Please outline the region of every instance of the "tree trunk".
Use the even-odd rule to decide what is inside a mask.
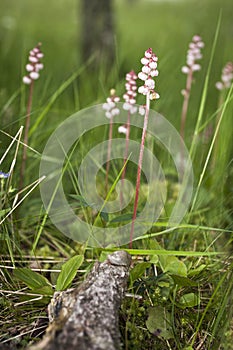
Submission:
[[[117,251],[107,256],[107,260],[102,263],[96,262],[92,270],[81,285],[75,289],[55,293],[48,307],[50,324],[42,341],[28,348],[28,350],[108,350],[119,350],[121,347],[120,333],[118,325],[118,314],[121,301],[124,296],[126,290],[131,260],[131,256],[126,251]]]
[[[97,66],[101,63],[108,64],[106,65],[111,66],[114,62],[115,54],[115,50],[113,26],[112,0],[81,0],[81,13],[80,15],[82,23],[81,34],[81,43],[82,57],[84,62],[89,59],[94,53],[95,57],[94,61]]]

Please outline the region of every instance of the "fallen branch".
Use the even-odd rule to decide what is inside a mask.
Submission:
[[[102,263],[96,262],[92,270],[85,281],[79,287],[75,289],[55,293],[48,308],[50,324],[47,329],[44,338],[39,343],[28,348],[28,350],[74,350],[116,350],[121,348],[120,335],[118,321],[118,313],[120,305],[126,289],[131,259],[130,255],[124,251],[117,251],[107,256],[107,260]]]

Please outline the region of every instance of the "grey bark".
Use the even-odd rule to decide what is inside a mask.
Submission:
[[[112,66],[115,56],[114,31],[113,15],[112,6],[112,0],[81,0],[81,18],[82,22],[81,27],[81,47],[83,60],[85,61],[95,54],[95,63],[97,65],[103,61],[108,64]]]
[[[120,305],[126,289],[131,259],[130,255],[123,251],[116,251],[108,256],[107,260],[102,263],[96,262],[92,270],[85,281],[76,289],[55,293],[48,307],[50,324],[47,329],[45,337],[41,342],[29,348],[28,350],[71,350],[75,349],[80,350],[117,350],[121,348],[120,334],[118,322],[119,318],[118,314]]]

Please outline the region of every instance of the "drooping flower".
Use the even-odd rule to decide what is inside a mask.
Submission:
[[[149,48],[149,49],[145,51],[144,57],[140,60],[143,65],[141,72],[138,74],[138,78],[143,81],[144,81],[144,85],[140,86],[138,90],[138,92],[144,95],[150,94],[150,100],[157,99],[160,97],[158,93],[154,90],[155,86],[155,82],[154,79],[159,73],[157,69],[157,65],[158,57],[153,53],[152,48]]]
[[[187,53],[186,66],[183,66],[182,69],[181,69],[184,74],[188,74],[191,70],[193,72],[201,69],[201,65],[196,62],[202,58],[201,50],[204,46],[204,43],[199,35],[194,35],[192,39],[192,41],[189,45],[189,48]]]
[[[140,183],[142,166],[144,149],[147,130],[148,123],[149,119],[150,105],[151,100],[157,99],[161,96],[154,90],[155,86],[154,78],[158,75],[157,65],[158,59],[151,47],[149,49],[145,51],[144,56],[141,60],[143,66],[140,73],[138,74],[138,78],[144,82],[144,85],[139,87],[138,92],[146,96],[146,104],[139,107],[139,113],[144,115],[144,121],[141,140],[139,156],[138,163],[136,185],[133,212],[130,234],[129,241],[129,248],[131,249],[132,247],[134,231],[135,220],[136,220],[138,204],[140,187]]]
[[[133,70],[126,74],[126,85],[125,83],[126,92],[123,96],[125,103],[123,104],[123,108],[124,110],[128,110],[131,114],[135,113],[137,111],[137,107],[135,106],[136,102],[136,98],[137,94],[136,90],[137,90],[136,82],[137,76]]]
[[[139,108],[138,113],[143,116],[144,114],[145,116],[146,109],[146,105],[143,105],[139,106]]]
[[[111,89],[110,91],[110,95],[111,96],[106,99],[107,102],[103,104],[102,108],[105,110],[105,115],[109,120],[110,118],[109,127],[108,146],[107,155],[106,174],[105,182],[106,194],[108,190],[108,177],[110,166],[111,146],[112,142],[113,124],[113,118],[120,113],[120,109],[117,107],[116,103],[120,101],[120,99],[117,95],[116,97],[116,93],[115,89]]]
[[[217,82],[216,85],[215,85],[218,90],[223,90],[229,88],[230,88],[231,84],[232,84],[233,76],[233,62],[227,62],[227,63],[224,67],[222,71],[221,80],[222,81]]]
[[[26,71],[27,69],[28,74],[23,77],[23,83],[29,85],[31,84],[33,80],[37,80],[39,77],[39,71],[43,69],[43,63],[41,63],[41,59],[44,56],[40,49],[41,43],[37,43],[39,44],[29,52],[29,57],[28,61],[29,61],[26,66]]]
[[[119,133],[127,134],[127,131],[130,127],[130,114],[133,114],[137,112],[136,101],[137,92],[137,88],[136,84],[137,76],[136,74],[133,70],[126,74],[126,81],[125,85],[126,91],[123,97],[125,101],[123,105],[123,109],[127,111],[128,111],[129,115],[128,116],[128,120],[126,124],[119,127],[118,130]]]
[[[110,98],[109,96],[106,100],[107,102],[103,104],[103,108],[106,112],[105,111],[105,116],[109,119],[110,119],[116,115],[117,115],[121,112],[120,111],[118,107],[116,107],[116,103],[120,101],[120,99],[115,93],[115,89],[111,89],[110,92]]]
[[[127,124],[123,125],[122,125],[118,127],[118,132],[126,135],[127,131]]]

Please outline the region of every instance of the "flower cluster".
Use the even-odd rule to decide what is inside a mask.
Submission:
[[[120,101],[120,99],[119,97],[115,95],[115,89],[111,89],[110,92],[110,98],[109,96],[106,100],[107,102],[103,104],[103,108],[106,112],[105,111],[105,116],[110,119],[116,115],[117,115],[121,112],[120,111],[118,107],[116,107],[116,103]]]
[[[201,50],[204,46],[204,43],[199,35],[195,35],[194,37],[193,35],[192,41],[189,45],[189,48],[187,54],[186,66],[184,66],[182,67],[182,71],[184,74],[188,74],[191,70],[192,72],[200,70],[201,68],[200,64],[197,64],[196,61],[201,59],[202,57]]]
[[[126,85],[125,83],[126,92],[123,96],[125,103],[123,104],[123,108],[124,110],[128,110],[131,114],[135,113],[137,111],[137,107],[135,106],[136,102],[136,97],[137,93],[136,92],[137,88],[136,83],[137,76],[133,70],[132,71],[126,74]]]
[[[43,65],[40,61],[40,59],[44,56],[40,49],[41,43],[38,43],[38,45],[30,51],[29,56],[29,62],[26,66],[26,69],[28,73],[27,75],[23,77],[23,81],[24,83],[29,85],[31,84],[33,80],[37,80],[39,77],[39,72],[42,68],[43,70]]]
[[[222,90],[225,89],[230,88],[231,84],[232,84],[233,76],[233,64],[232,62],[228,62],[224,67],[222,71],[221,79],[222,81],[217,82],[216,85],[215,85],[218,90]]]
[[[156,55],[153,53],[152,48],[149,48],[149,49],[145,51],[144,57],[140,60],[143,65],[141,72],[138,74],[138,78],[143,81],[144,81],[144,85],[140,86],[138,90],[138,92],[144,95],[150,94],[150,98],[151,100],[160,98],[159,94],[154,91],[155,85],[154,77],[158,76],[157,63],[158,59]]]

